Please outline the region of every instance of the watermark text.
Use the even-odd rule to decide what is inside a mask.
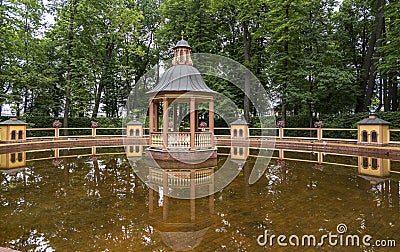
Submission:
[[[258,245],[263,246],[270,246],[272,247],[275,243],[279,246],[286,247],[288,246],[321,247],[325,244],[331,246],[356,247],[364,246],[367,247],[396,247],[396,240],[391,239],[381,240],[373,240],[372,236],[367,234],[362,236],[355,234],[345,234],[347,231],[347,226],[344,224],[339,224],[337,227],[337,233],[335,234],[331,232],[324,234],[320,236],[310,235],[304,235],[300,236],[296,235],[292,235],[288,236],[283,234],[279,235],[270,234],[269,230],[265,230],[263,235],[262,234],[257,237],[257,241]]]

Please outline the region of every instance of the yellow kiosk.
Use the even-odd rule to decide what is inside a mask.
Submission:
[[[17,119],[18,118],[9,118],[11,119],[1,122],[0,123],[0,141],[3,142],[9,142],[26,141],[26,123]]]
[[[126,133],[127,137],[143,137],[143,124],[136,119],[135,117],[133,120],[127,123],[126,129]]]
[[[240,118],[230,124],[231,126],[231,138],[237,140],[241,140],[248,139],[249,135],[249,130],[248,123]]]
[[[383,145],[388,144],[390,140],[389,129],[390,122],[388,122],[379,118],[374,114],[370,114],[368,118],[362,120],[357,123],[358,127],[358,144],[364,144]]]

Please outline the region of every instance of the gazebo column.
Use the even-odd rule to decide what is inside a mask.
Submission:
[[[153,131],[155,132],[159,131],[159,124],[158,126],[159,120],[158,110],[159,106],[159,102],[154,102],[153,100]]]
[[[208,122],[209,128],[209,132],[214,133],[214,102],[215,101],[211,100],[209,102],[209,124]]]
[[[177,126],[177,105],[176,100],[173,104],[173,132],[177,132],[178,131]]]
[[[168,145],[168,100],[165,96],[163,99],[163,134],[163,148],[166,149],[167,149]]]
[[[149,130],[150,140],[151,138],[151,133],[154,132],[154,126],[155,122],[154,109],[155,106],[154,105],[153,100],[150,101],[149,112]]]
[[[196,121],[195,117],[196,113],[195,114],[196,107],[195,98],[192,97],[190,100],[190,147],[191,149],[195,149],[195,127]]]
[[[198,114],[199,109],[198,111],[199,104],[196,103],[195,106],[195,132],[199,131],[198,130],[199,122],[199,112]]]
[[[209,124],[208,122],[209,127],[209,131],[211,134],[211,142],[210,140],[211,146],[214,146],[214,101],[212,98],[209,102]]]
[[[159,122],[160,122],[160,118],[158,114],[159,109],[158,108],[160,107],[160,103],[158,101],[155,108],[154,108],[156,112],[155,111],[156,117],[156,131],[160,131],[160,127]]]

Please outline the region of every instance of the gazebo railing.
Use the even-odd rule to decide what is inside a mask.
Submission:
[[[164,144],[163,137],[162,133],[152,133],[150,134],[151,138],[151,143],[149,144],[153,147],[163,147],[163,142]]]
[[[167,142],[164,146],[164,138],[162,132],[153,132],[149,135],[151,135],[151,141],[150,146],[158,148],[166,146],[168,148],[187,148],[187,149],[191,148],[191,134],[188,132],[167,132]],[[213,141],[212,142],[213,134],[210,132],[196,132],[194,138],[194,148],[207,148],[212,147]]]
[[[190,148],[190,133],[171,132],[172,133],[168,133],[168,142],[167,147],[170,148]]]
[[[203,148],[212,147],[212,133],[210,132],[196,132],[195,135],[195,147],[198,147]]]

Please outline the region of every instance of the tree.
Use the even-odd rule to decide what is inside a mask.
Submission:
[[[267,16],[266,27],[269,33],[270,41],[268,48],[267,46],[268,62],[270,65],[268,68],[268,74],[270,78],[270,81],[280,95],[281,116],[283,121],[286,121],[287,107],[289,103],[291,84],[296,82],[294,72],[298,67],[300,63],[298,61],[300,49],[299,47],[300,43],[298,35],[303,21],[302,12],[301,8],[302,4],[302,0],[292,1],[286,0],[284,1],[268,1],[269,10]]]
[[[400,57],[400,19],[397,17],[400,9],[400,1],[389,1],[385,13],[385,26],[383,32],[382,44],[380,48],[378,48],[380,54],[382,58],[377,64],[378,70],[383,79],[383,96],[384,110],[387,111],[391,110],[395,111],[399,109],[399,94],[398,87],[400,83],[399,77],[400,75],[399,67]]]

